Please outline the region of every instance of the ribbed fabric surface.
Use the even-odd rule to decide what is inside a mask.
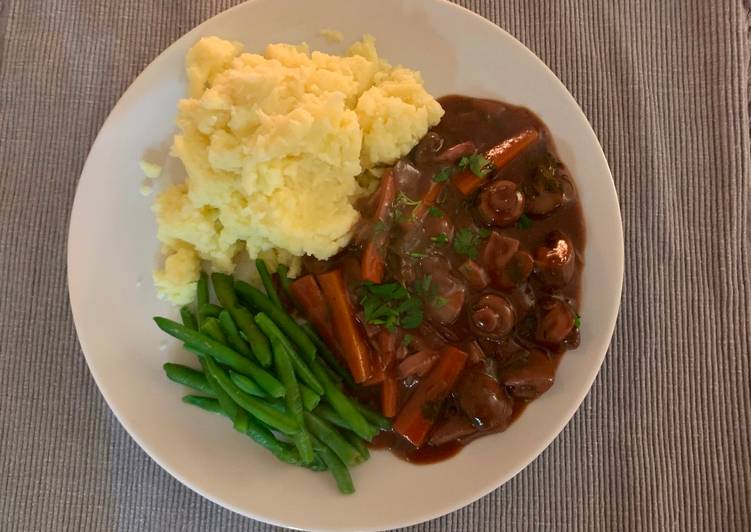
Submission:
[[[610,161],[621,202],[626,242],[626,276],[621,313],[610,352],[595,384],[577,415],[547,451],[510,482],[478,502],[415,529],[437,531],[522,530],[751,530],[751,368],[751,267],[750,248],[751,146],[749,139],[749,5],[740,0],[466,0],[460,3],[504,27],[540,56],[565,83],[589,117]],[[65,276],[65,235],[76,184],[88,150],[110,109],[135,76],[167,45],[203,20],[238,2],[230,0],[127,1],[67,0],[0,0],[0,377],[0,530],[267,530],[272,528],[226,511],[188,490],[153,463],[119,426],[94,385],[77,342],[68,305]]]

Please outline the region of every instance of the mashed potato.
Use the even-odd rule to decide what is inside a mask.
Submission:
[[[242,53],[242,45],[214,37],[202,38],[189,52],[185,63],[190,97],[180,101],[177,122],[180,132],[174,138],[172,152],[184,165],[188,178],[158,194],[153,206],[165,260],[163,269],[155,272],[154,279],[159,295],[179,305],[192,300],[202,260],[209,262],[212,269],[230,273],[243,259],[261,257],[273,264],[289,264],[293,276],[299,269],[299,257],[306,253],[325,260],[346,245],[358,216],[352,202],[365,192],[361,175],[380,165],[389,165],[408,152],[443,115],[442,107],[424,89],[419,72],[393,66],[378,56],[373,39],[367,36],[342,57],[309,51],[307,45],[270,44],[263,55]]]

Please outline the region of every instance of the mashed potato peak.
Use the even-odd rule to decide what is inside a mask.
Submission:
[[[180,132],[174,137],[173,154],[181,160],[187,173],[186,181],[164,190],[153,205],[165,257],[164,268],[153,275],[159,295],[179,305],[191,301],[202,260],[208,261],[213,269],[231,273],[239,261],[260,256],[270,261],[288,264],[293,275],[299,268],[299,257],[306,253],[325,260],[346,244],[358,215],[352,202],[364,192],[356,177],[378,166],[392,163],[408,152],[443,115],[442,107],[424,89],[419,72],[393,66],[378,56],[373,38],[367,37],[353,45],[344,57],[309,51],[307,45],[270,44],[263,55],[242,53],[242,45],[213,37],[203,38],[187,53],[186,68],[190,97],[180,101],[177,122]]]

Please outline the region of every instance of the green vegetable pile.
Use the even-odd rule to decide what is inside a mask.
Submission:
[[[346,494],[355,492],[349,468],[369,459],[367,444],[379,431],[389,429],[391,424],[386,418],[351,399],[342,390],[343,384],[352,382],[350,376],[308,324],[301,324],[285,311],[265,264],[259,260],[257,265],[266,293],[228,275],[215,273],[210,276],[219,305],[211,303],[208,276],[203,273],[198,283],[196,313],[187,307],[180,309],[182,324],[162,317],[153,318],[160,329],[183,342],[186,349],[197,356],[201,370],[171,363],[164,364],[164,371],[169,379],[201,394],[182,397],[185,403],[228,417],[235,428],[269,451],[280,461],[318,471],[328,470],[333,476],[340,491]],[[283,288],[289,285],[285,270],[281,267],[278,272]]]

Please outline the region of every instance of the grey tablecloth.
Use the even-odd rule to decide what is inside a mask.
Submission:
[[[420,527],[427,530],[568,529],[629,530],[751,530],[751,389],[749,364],[751,303],[749,213],[751,168],[749,134],[749,11],[741,0],[468,0],[461,3],[503,26],[538,54],[568,86],[592,122],[612,167],[625,221],[626,279],[621,312],[613,343],[598,380],[577,415],[545,453],[512,481],[469,507]],[[119,426],[95,388],[78,346],[68,307],[65,277],[66,228],[76,183],[89,147],[109,110],[134,77],[168,44],[204,19],[237,2],[230,0],[54,0],[0,0],[0,530],[260,530],[268,527],[222,509],[188,490],[154,464]]]

